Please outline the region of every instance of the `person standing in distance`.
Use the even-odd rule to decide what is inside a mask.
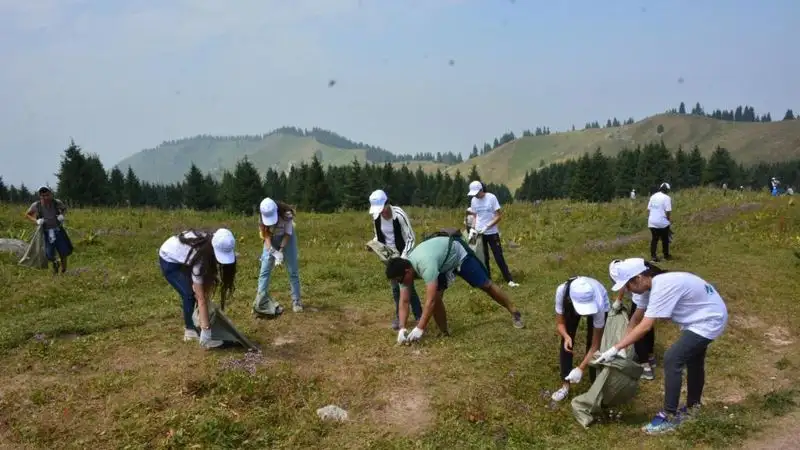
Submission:
[[[26,217],[39,226],[44,234],[45,250],[46,257],[52,264],[53,274],[60,272],[65,273],[67,266],[67,258],[73,253],[73,247],[71,241],[62,226],[65,219],[64,215],[67,209],[61,200],[55,199],[50,188],[43,186],[38,189],[39,200],[33,203],[26,212]],[[56,252],[61,260],[56,259]]]
[[[705,362],[707,349],[711,343],[722,335],[727,325],[728,315],[726,304],[714,286],[696,275],[686,272],[663,272],[656,267],[648,264],[641,258],[629,258],[616,264],[617,281],[611,289],[616,292],[625,289],[636,294],[649,293],[649,300],[641,321],[618,342],[607,350],[598,358],[597,362],[612,361],[619,351],[638,341],[652,329],[658,319],[669,319],[680,326],[681,334],[664,354],[664,397],[663,408],[642,430],[649,434],[658,434],[674,430],[693,411],[700,407],[705,380]],[[687,374],[687,394],[685,407],[678,409],[684,366]]]
[[[672,205],[670,196],[666,194],[670,189],[670,185],[664,181],[659,187],[658,191],[650,197],[647,208],[649,212],[648,225],[651,232],[651,240],[650,247],[651,259],[654,263],[660,261],[657,255],[658,240],[662,241],[662,248],[665,260],[671,260],[670,250],[671,218]]]
[[[520,285],[514,281],[504,258],[499,232],[497,223],[502,219],[501,206],[495,195],[486,191],[482,181],[475,180],[470,183],[468,194],[471,198],[471,203],[466,214],[475,216],[473,229],[481,236],[484,242],[484,259],[488,277],[491,279],[489,253],[490,248],[499,269],[510,287],[516,287]]]
[[[400,258],[407,258],[409,252],[415,247],[415,235],[408,217],[402,208],[390,204],[387,194],[382,190],[374,190],[369,197],[370,207],[369,212],[373,218],[374,234],[373,240],[385,245],[396,249],[400,254]],[[396,331],[400,329],[398,311],[399,311],[400,285],[392,279],[391,284],[392,295],[395,305],[395,314],[392,324],[392,329]],[[410,288],[410,303],[414,316],[417,321],[421,318],[422,310],[419,297],[413,284]]]

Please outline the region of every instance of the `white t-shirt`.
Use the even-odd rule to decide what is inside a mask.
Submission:
[[[158,252],[160,257],[169,263],[185,264],[187,260],[191,259],[190,254],[194,257],[194,251],[189,245],[181,243],[178,236],[172,236],[163,243]],[[203,284],[201,273],[202,266],[198,261],[192,268],[192,281],[196,284]],[[197,237],[193,232],[187,232],[184,237],[191,238]]]
[[[669,272],[653,277],[649,303],[645,312],[645,317],[655,319],[670,319],[680,326],[681,330],[688,330],[708,339],[713,340],[720,336],[726,327],[728,316],[726,305],[714,287],[701,278],[693,274],[685,272]]]
[[[472,197],[469,211],[473,212],[476,216],[474,228],[481,229],[494,219],[496,212],[500,210],[501,207],[495,195],[487,192],[482,198]],[[498,234],[498,229],[496,224],[484,231],[484,234]]]
[[[595,298],[598,308],[598,312],[592,315],[593,323],[594,328],[603,328],[605,323],[605,313],[609,311],[610,305],[607,290],[596,280],[589,277],[581,277],[589,281],[596,293]],[[564,315],[564,295],[566,287],[566,282],[559,285],[556,291],[555,298],[555,312],[560,315]]]
[[[292,215],[290,211],[288,214],[290,218],[289,219],[279,216],[278,221],[269,229],[273,236],[281,236],[285,234],[289,235],[293,234],[294,223]]]
[[[649,303],[650,293],[649,291],[643,294],[639,294],[631,293],[631,298],[632,302],[636,305],[638,309],[647,309]]]
[[[381,230],[384,236],[386,245],[392,248],[395,248],[395,235],[394,230],[393,219],[386,220],[382,215],[380,218]]]
[[[672,211],[671,198],[663,192],[657,192],[651,196],[648,205],[649,214],[648,223],[648,228],[665,228],[671,224],[665,214]]]

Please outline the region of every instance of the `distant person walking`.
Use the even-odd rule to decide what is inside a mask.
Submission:
[[[383,190],[376,190],[369,195],[370,208],[369,212],[373,219],[373,226],[374,236],[373,240],[390,247],[396,250],[401,258],[407,258],[415,244],[415,236],[409,217],[402,208],[390,204],[388,196]],[[400,296],[400,284],[391,280],[391,289],[395,307],[395,314],[391,327],[396,331],[400,329],[398,312]],[[422,314],[422,309],[419,297],[413,283],[410,287],[410,303],[415,319],[419,321]]]
[[[520,311],[503,291],[491,281],[484,266],[470,249],[462,237],[434,236],[422,242],[409,254],[408,259],[397,257],[389,259],[386,269],[386,278],[400,284],[400,299],[399,316],[400,326],[397,343],[413,342],[421,338],[432,316],[443,334],[449,334],[446,311],[443,301],[443,294],[457,274],[471,286],[482,290],[512,315],[513,327],[524,328]],[[414,283],[415,278],[422,278],[425,284],[425,299],[422,316],[415,328],[410,333],[405,327],[410,296],[410,288]]]
[[[651,232],[650,252],[652,261],[656,262],[660,261],[657,255],[658,242],[661,241],[664,258],[668,260],[671,259],[670,247],[671,233],[671,226],[672,222],[671,217],[672,205],[670,196],[666,194],[670,189],[670,185],[664,181],[659,187],[658,191],[651,196],[647,208],[649,212],[648,225]]]
[[[230,230],[221,227],[212,234],[196,231],[185,231],[164,241],[158,251],[160,268],[163,276],[181,297],[184,322],[185,324],[184,341],[199,340],[199,344],[206,349],[222,346],[224,341],[212,340],[207,301],[212,297],[219,282],[221,289],[221,297],[223,302],[233,293],[236,274],[235,238]],[[199,337],[192,317],[196,305],[198,309],[201,331]]]
[[[589,277],[579,276],[571,278],[557,287],[555,297],[556,329],[561,338],[559,349],[560,375],[562,386],[552,394],[552,400],[558,402],[564,400],[569,393],[570,385],[579,383],[594,354],[600,347],[608,311],[610,307],[608,294],[604,286],[598,281]],[[585,315],[586,319],[586,352],[578,367],[573,367],[573,360],[574,352],[573,345],[580,321]],[[596,375],[595,368],[590,368],[590,381],[594,382]]]
[[[269,292],[272,271],[275,266],[282,264],[285,259],[290,284],[293,312],[303,312],[303,305],[301,299],[297,235],[294,225],[295,210],[289,204],[266,197],[260,204],[259,234],[263,240],[263,247],[261,259],[261,265],[258,280],[257,295],[254,307],[256,313],[270,315],[278,315],[283,311],[282,307],[271,299]]]
[[[632,189],[630,192],[630,198],[631,200],[635,200],[636,198],[636,194],[635,189]]]
[[[680,327],[682,333],[664,354],[664,407],[642,430],[649,434],[658,434],[674,430],[679,424],[701,406],[701,399],[705,382],[705,361],[708,346],[723,334],[729,318],[725,302],[713,286],[698,276],[687,272],[665,272],[639,258],[630,258],[617,263],[617,281],[612,288],[613,292],[625,289],[636,294],[649,293],[648,304],[641,320],[630,329],[623,338],[600,356],[596,362],[612,361],[619,351],[640,340],[655,324],[656,319],[670,319]],[[687,376],[687,394],[685,407],[679,409],[683,371],[685,367]]]
[[[471,198],[471,202],[466,214],[475,216],[473,229],[483,241],[485,267],[487,271],[487,276],[491,278],[490,270],[489,249],[490,248],[499,269],[509,287],[516,287],[520,285],[514,281],[504,258],[500,235],[497,225],[502,217],[501,206],[496,196],[486,191],[482,182],[475,180],[470,183],[468,194]]]
[[[73,253],[73,247],[70,239],[63,225],[67,208],[61,200],[55,199],[50,188],[43,186],[38,189],[39,200],[31,204],[25,214],[28,219],[37,224],[44,236],[46,259],[52,263],[52,269],[54,274],[66,272],[68,257]],[[56,259],[56,252],[58,254],[60,261]]]

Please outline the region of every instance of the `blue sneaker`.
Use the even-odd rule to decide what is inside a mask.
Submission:
[[[648,434],[660,434],[674,431],[680,423],[680,419],[678,415],[676,415],[669,417],[662,411],[657,414],[650,422],[641,429]]]

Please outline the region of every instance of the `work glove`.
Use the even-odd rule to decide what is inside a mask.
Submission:
[[[57,219],[59,222],[63,222],[65,219],[65,217],[61,214],[60,213],[57,217]]]
[[[406,335],[408,331],[406,328],[403,328],[399,330],[397,338],[397,342],[400,346],[401,345],[407,342],[407,337]]]
[[[601,354],[601,356],[594,362],[596,363],[609,362],[614,359],[614,357],[618,355],[624,358],[625,354],[624,350],[619,350],[613,346]]]
[[[570,371],[570,372],[566,378],[565,376],[565,381],[569,381],[570,383],[575,384],[580,383],[580,382],[582,378],[583,371],[579,368],[575,368]]]
[[[40,218],[36,220],[37,225],[42,225],[44,223],[44,219],[42,218]]]
[[[481,227],[476,229],[477,233],[481,235],[484,234],[484,233],[486,229],[485,227]]]
[[[281,265],[284,259],[284,254],[280,251],[276,251],[272,254],[275,260],[275,266],[277,266]]]
[[[407,342],[412,342],[420,340],[424,332],[425,331],[417,327],[415,327],[407,336]]]
[[[209,343],[212,339],[211,330],[209,329],[202,329],[200,334],[200,338],[199,343],[204,346]]]

